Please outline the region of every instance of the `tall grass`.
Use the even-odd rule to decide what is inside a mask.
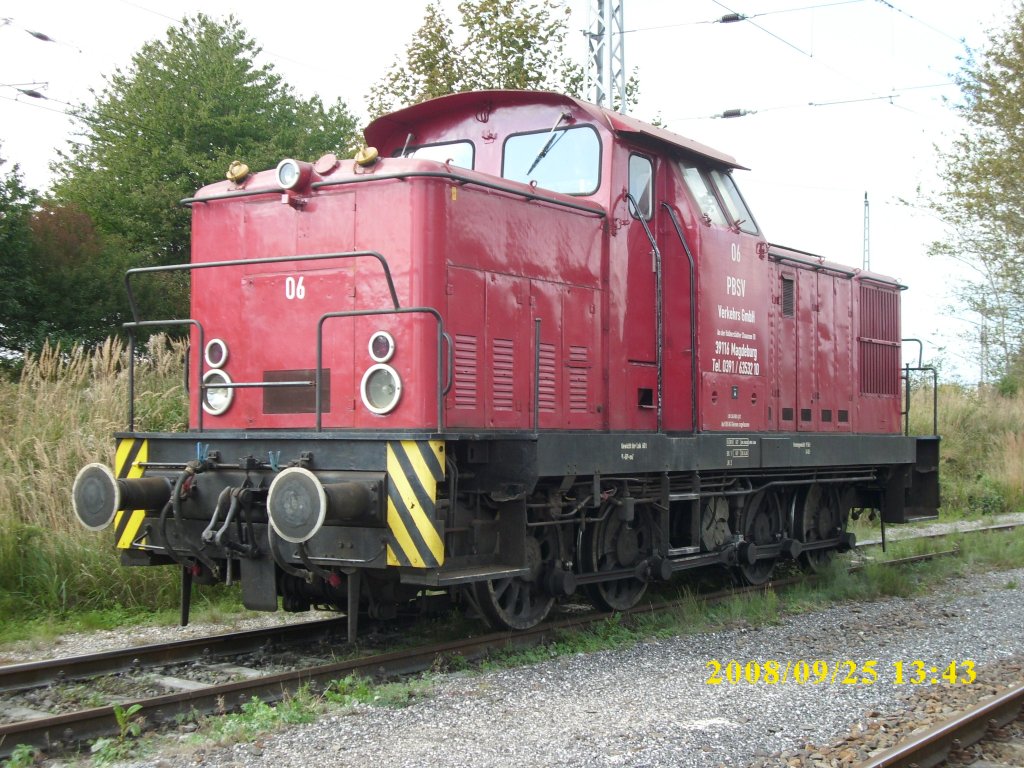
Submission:
[[[66,612],[122,606],[166,604],[174,597],[173,575],[165,569],[121,569],[109,532],[97,534],[82,530],[71,513],[70,489],[77,470],[92,460],[113,464],[113,432],[127,428],[127,348],[121,341],[109,340],[93,352],[46,347],[39,355],[27,358],[17,381],[0,381],[0,614],[24,617],[61,615]],[[136,426],[141,429],[178,430],[185,426],[187,415],[182,376],[183,345],[156,336],[136,365]]]
[[[972,515],[1021,510],[1024,497],[1024,395],[1004,396],[991,389],[973,389],[953,384],[938,387],[938,431],[942,438],[940,449],[943,510]],[[932,432],[932,387],[916,389],[912,397],[910,430],[912,434],[926,434]]]

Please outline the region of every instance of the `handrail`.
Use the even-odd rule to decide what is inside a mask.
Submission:
[[[121,326],[129,331],[129,374],[128,378],[129,416],[129,431],[134,433],[135,425],[134,397],[135,389],[134,375],[135,343],[135,328],[146,327],[156,327],[178,325],[193,325],[197,327],[199,332],[200,349],[205,348],[205,333],[202,324],[198,321],[190,318],[183,320],[168,320],[140,321],[125,323]],[[202,394],[204,355],[199,354],[199,372],[200,392]],[[202,432],[202,403],[200,402],[199,413],[197,423],[198,430]]]
[[[632,213],[641,224],[652,247],[652,254],[655,260],[655,268],[656,284],[655,288],[656,320],[656,356],[657,378],[657,413],[656,418],[657,432],[662,432],[663,422],[663,381],[664,377],[663,364],[664,323],[663,314],[663,284],[662,257],[661,252],[646,220],[641,213],[638,203],[631,193],[627,192],[625,196]]]
[[[397,308],[390,309],[364,310],[355,310],[326,313],[319,318],[317,329],[317,364],[315,380],[315,398],[316,432],[322,432],[322,386],[323,356],[323,326],[326,321],[333,318],[374,316],[389,314],[431,314],[436,320],[438,329],[437,350],[437,410],[438,432],[443,431],[443,399],[450,389],[453,375],[453,346],[449,336],[444,330],[444,321],[439,311],[431,307]],[[447,342],[448,349],[447,386],[442,383],[442,342]]]
[[[179,201],[179,205],[187,206],[197,203],[203,203],[217,200],[238,198],[256,196],[263,194],[278,194],[286,192],[281,186],[267,188],[243,189],[212,195],[205,197],[195,197],[185,198]]]
[[[178,325],[194,325],[199,329],[200,347],[198,376],[200,397],[197,419],[197,430],[203,432],[202,392],[207,388],[203,383],[204,365],[205,332],[200,322],[191,318],[185,319],[142,321],[132,288],[131,282],[134,275],[191,271],[199,269],[245,266],[278,263],[300,262],[369,257],[377,259],[384,273],[393,305],[391,309],[376,312],[402,311],[388,263],[381,253],[374,251],[354,251],[323,254],[311,254],[167,265],[133,268],[125,272],[125,286],[133,321],[121,325],[129,332],[129,431],[135,431],[134,389],[134,374],[135,328],[162,327]],[[321,362],[320,335],[318,330],[317,426],[318,432],[320,428],[320,386]],[[245,386],[281,386],[282,383],[251,383]],[[445,333],[451,360],[452,350],[451,342]],[[217,388],[227,388],[231,385],[217,385]],[[442,394],[447,394],[446,388]]]
[[[904,365],[903,374],[906,407],[901,414],[904,418],[904,432],[905,436],[909,436],[909,419],[911,407],[911,381],[910,372],[919,372],[930,371],[932,376],[933,424],[932,435],[938,435],[937,424],[937,404],[938,382],[938,370],[933,366],[922,366],[912,367],[908,365]]]
[[[431,171],[411,171],[379,174],[369,174],[315,182],[311,185],[312,189],[378,180],[403,180],[409,178],[438,178],[451,180],[466,185],[473,185],[504,192],[528,199],[552,204],[604,218],[607,214],[605,210],[596,205],[592,206],[567,201],[534,192],[529,192],[510,186],[451,172]]]
[[[686,239],[675,211],[667,202],[660,203],[668,212],[678,237],[683,247],[689,262],[690,333],[691,369],[691,404],[692,430],[696,433],[698,416],[697,405],[698,379],[697,344],[696,299],[696,269],[693,254]]]
[[[125,285],[133,318],[138,324],[139,315],[131,285],[132,275],[166,272],[192,271],[200,269],[254,265],[276,263],[312,261],[345,258],[373,257],[379,261],[384,272],[393,304],[396,309],[400,306],[397,294],[387,261],[378,251],[359,251],[272,257],[155,266],[128,269],[125,275]]]
[[[919,350],[918,361],[918,367],[920,368],[923,364],[923,343],[920,339],[911,337],[906,337],[901,339],[901,343],[914,342],[918,345]]]

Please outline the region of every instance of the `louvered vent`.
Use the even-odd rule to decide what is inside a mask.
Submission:
[[[551,344],[541,343],[539,353],[539,378],[538,393],[539,411],[546,413],[553,413],[556,409],[557,398],[555,352],[555,346]]]
[[[900,383],[900,353],[898,305],[898,294],[894,291],[862,284],[860,288],[860,326],[859,349],[860,394],[898,395]]]
[[[478,405],[478,383],[479,379],[478,346],[477,337],[472,335],[456,334],[454,338],[454,395],[455,409],[475,409]]]
[[[789,277],[782,277],[782,313],[784,317],[794,317],[795,313],[795,281]]]
[[[568,363],[569,389],[569,407],[570,413],[587,413],[589,409],[589,348],[584,346],[570,346]]]
[[[512,411],[514,407],[514,381],[513,377],[514,349],[514,341],[507,339],[494,339],[492,349],[492,369],[493,373],[492,394],[492,403],[495,411]]]

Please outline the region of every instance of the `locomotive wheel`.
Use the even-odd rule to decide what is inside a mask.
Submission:
[[[839,495],[835,488],[828,488],[816,483],[795,498],[794,525],[795,534],[801,542],[813,542],[835,537],[842,526],[839,499]],[[818,573],[826,568],[835,550],[815,550],[802,553],[799,558],[800,566],[813,573]]]
[[[656,550],[657,529],[652,515],[647,509],[637,507],[633,521],[624,521],[614,511],[591,529],[588,564],[593,572],[609,571],[633,567],[652,557]],[[587,591],[596,607],[603,610],[616,611],[626,611],[637,604],[647,590],[647,581],[635,578],[625,578],[592,584]]]
[[[744,511],[741,526],[744,540],[759,546],[764,546],[777,543],[782,530],[782,515],[778,497],[774,493],[762,492],[755,495],[749,502]],[[756,586],[766,583],[771,576],[774,566],[775,558],[759,559],[752,563],[741,562],[739,566],[740,575],[746,583]]]
[[[545,620],[556,599],[544,588],[542,576],[546,565],[550,565],[557,559],[559,552],[557,532],[551,527],[536,528],[534,536],[528,536],[525,541],[525,560],[530,572],[524,576],[476,582],[473,586],[475,602],[489,624],[496,629],[526,630]]]

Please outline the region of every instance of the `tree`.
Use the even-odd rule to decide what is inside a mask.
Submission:
[[[456,43],[451,22],[435,2],[428,3],[423,23],[407,46],[404,61],[397,58],[388,72],[367,98],[370,115],[376,117],[397,108],[449,93],[494,88],[560,90],[578,95],[583,82],[582,69],[564,56],[568,10],[557,0],[464,0],[458,5],[464,42]]]
[[[383,79],[366,97],[369,114],[374,117],[393,111],[395,107],[418,102],[461,90],[463,63],[453,41],[452,23],[435,2],[429,2],[426,8],[423,23],[407,46],[404,66],[396,60]]]
[[[91,104],[81,104],[76,113],[85,124],[80,142],[72,146],[53,167],[59,180],[53,192],[58,205],[75,207],[89,215],[105,245],[116,244],[126,250],[136,265],[187,262],[189,255],[189,211],[178,203],[202,185],[222,179],[231,161],[239,158],[255,169],[272,167],[285,156],[313,159],[326,151],[348,152],[356,147],[356,121],[341,101],[326,108],[318,97],[301,100],[270,66],[255,64],[260,49],[233,17],[219,23],[200,13],[167,30],[166,38],[144,44],[125,71],[117,69]],[[185,282],[176,282],[169,305],[156,311],[179,316],[186,312]]]
[[[1024,178],[1019,171],[1024,163],[1024,132],[1020,118],[1024,105],[1024,9],[1018,4],[1004,29],[991,33],[987,45],[978,56],[968,58],[957,80],[964,97],[957,109],[967,125],[942,158],[941,176],[946,189],[930,205],[947,224],[951,233],[945,240],[933,243],[929,253],[953,258],[968,266],[972,273],[955,292],[964,307],[980,316],[981,356],[987,370],[982,375],[998,378],[1006,374],[1024,347]]]
[[[18,166],[14,166],[0,177],[0,353],[5,359],[13,352],[19,352],[29,345],[35,334],[29,315],[38,302],[31,256],[31,218],[36,199],[35,193],[25,187]],[[0,170],[7,163],[0,156]]]

